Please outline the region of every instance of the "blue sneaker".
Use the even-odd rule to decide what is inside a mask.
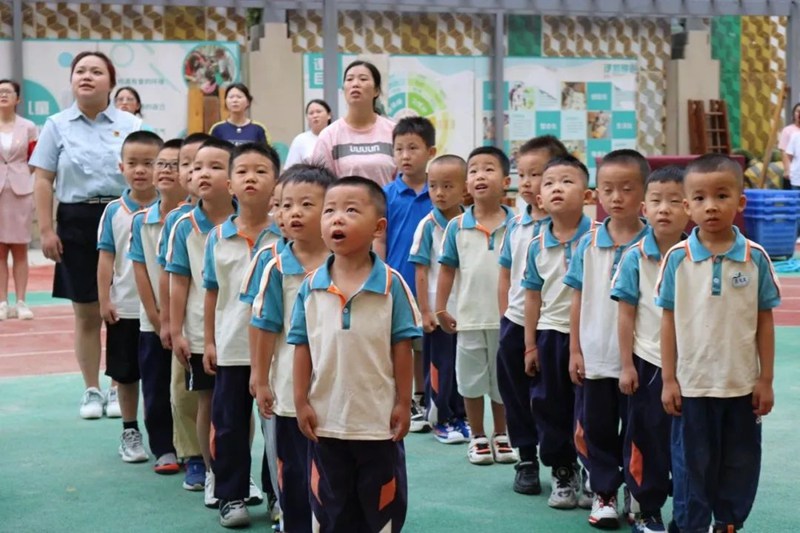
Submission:
[[[448,423],[438,423],[433,425],[433,430],[434,436],[440,443],[447,444],[453,444],[465,442],[466,440],[458,429]]]
[[[188,459],[185,465],[186,470],[185,477],[183,484],[183,488],[190,491],[203,491],[205,486],[206,471],[204,462],[201,457],[193,457]]]
[[[631,526],[632,533],[665,533],[667,530],[664,525],[660,512],[648,514],[643,513],[638,514],[635,520]]]
[[[463,419],[455,419],[452,424],[454,428],[461,434],[465,442],[470,440],[471,436],[471,429],[468,423]]]

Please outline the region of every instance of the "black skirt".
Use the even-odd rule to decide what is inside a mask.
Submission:
[[[97,280],[97,267],[99,254],[97,249],[98,229],[101,218],[107,204],[103,203],[90,204],[82,203],[58,204],[56,216],[56,232],[62,243],[63,251],[60,263],[56,263],[53,288],[53,297],[68,299],[76,303],[93,303],[98,301]]]

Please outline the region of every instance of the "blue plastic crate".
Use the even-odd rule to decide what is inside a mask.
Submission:
[[[798,214],[786,214],[756,215],[745,213],[745,229],[747,237],[761,245],[771,257],[789,257],[794,254],[798,223]]]
[[[764,215],[781,213],[782,214],[792,214],[800,211],[800,191],[792,190],[750,189],[745,189],[744,193],[747,199],[747,203],[745,209],[745,216],[749,213]]]

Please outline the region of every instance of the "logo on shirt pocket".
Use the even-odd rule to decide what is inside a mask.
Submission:
[[[734,288],[742,288],[748,286],[750,281],[749,277],[745,275],[740,272],[738,272],[732,276],[732,284]]]

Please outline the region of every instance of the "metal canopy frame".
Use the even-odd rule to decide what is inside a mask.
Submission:
[[[494,15],[492,72],[494,95],[503,94],[504,82],[503,62],[505,51],[505,16],[509,14],[609,17],[699,18],[721,16],[787,16],[789,20],[786,45],[787,63],[786,81],[791,89],[791,97],[787,105],[800,100],[800,0],[294,0],[100,0],[95,3],[105,4],[247,8],[263,8],[271,11],[296,9],[323,10],[323,43],[325,64],[337,67],[324,69],[324,96],[337,115],[338,91],[338,12],[346,10],[373,11],[485,13]],[[10,0],[12,7],[13,48],[12,57],[12,71],[15,79],[22,80],[23,68],[22,41],[22,5],[36,0]],[[495,120],[495,141],[499,147],[503,145],[503,120]],[[503,103],[501,98],[495,98],[494,107],[496,117],[503,115]],[[86,3],[86,0],[64,0],[64,4]]]

